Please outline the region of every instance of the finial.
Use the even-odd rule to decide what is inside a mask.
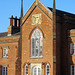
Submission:
[[[53,0],[53,12],[56,12],[56,9],[55,0]]]
[[[23,16],[23,0],[21,0],[21,19]]]
[[[34,0],[36,1],[36,5],[38,5],[38,0]]]

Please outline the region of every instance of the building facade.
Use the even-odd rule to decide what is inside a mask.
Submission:
[[[47,7],[40,1],[39,0],[35,0],[31,7],[30,8],[24,16],[23,15],[23,3],[21,3],[21,17],[19,18],[11,16],[10,19],[10,25],[8,28],[8,32],[2,33],[0,33],[0,75],[75,75],[75,15],[70,13],[58,10],[56,10],[55,5],[55,0],[54,0],[53,4],[53,8]]]

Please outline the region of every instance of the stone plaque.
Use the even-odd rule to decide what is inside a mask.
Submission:
[[[32,15],[32,25],[36,25],[41,24],[41,14],[36,14]]]

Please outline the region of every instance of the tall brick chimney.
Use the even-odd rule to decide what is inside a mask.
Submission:
[[[8,28],[8,36],[10,36],[18,32],[20,32],[20,18],[18,19],[16,15],[15,18],[12,16],[8,19],[10,19],[10,24]]]

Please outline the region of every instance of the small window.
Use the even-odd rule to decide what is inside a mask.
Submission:
[[[7,48],[3,48],[3,58],[7,58],[8,56],[8,49]]]
[[[75,54],[75,43],[71,43],[70,46],[70,54],[73,54],[71,55]]]
[[[50,71],[49,64],[47,64],[46,67],[46,75],[50,75],[49,69]]]
[[[25,75],[28,75],[28,65],[26,63],[25,70]]]
[[[7,75],[7,67],[2,67],[2,75]]]
[[[75,65],[71,65],[71,75],[75,75]]]

